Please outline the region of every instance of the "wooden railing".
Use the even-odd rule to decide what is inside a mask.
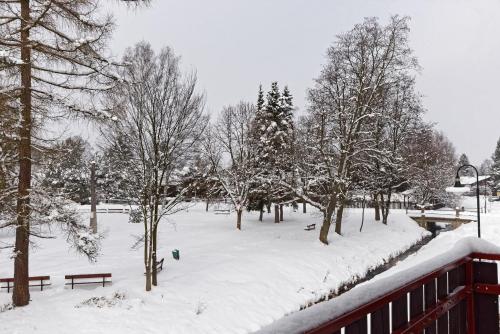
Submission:
[[[498,297],[500,290],[498,279],[497,263],[491,261],[500,261],[500,254],[471,253],[467,256],[441,267],[357,308],[306,332],[310,334],[367,334],[411,333],[440,334],[499,334],[499,318]]]

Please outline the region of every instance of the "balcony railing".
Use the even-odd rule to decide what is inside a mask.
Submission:
[[[391,333],[460,334],[499,334],[499,312],[498,299],[500,288],[496,261],[500,261],[500,252],[498,248],[481,240],[473,239],[464,242],[465,247],[455,249],[430,261],[417,269],[413,268],[362,286],[346,293],[328,302],[322,303],[284,318],[263,329],[260,333],[270,333],[347,334],[387,334]],[[482,248],[496,253],[476,252],[478,243],[487,246]],[[427,274],[425,268],[429,268]]]

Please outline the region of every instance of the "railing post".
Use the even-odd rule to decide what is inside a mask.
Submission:
[[[475,323],[474,300],[473,285],[474,283],[473,278],[474,280],[473,269],[473,261],[471,258],[466,264],[466,280],[465,285],[468,290],[467,305],[467,333],[471,334],[475,334],[475,327],[476,329]]]
[[[474,311],[475,333],[499,334],[498,296],[496,295],[483,294],[479,293],[474,293]],[[498,279],[497,264],[489,262],[473,262],[473,284],[498,284]]]

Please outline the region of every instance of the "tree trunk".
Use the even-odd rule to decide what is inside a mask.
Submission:
[[[391,195],[391,189],[388,189],[387,193],[387,197],[384,204],[385,209],[383,211],[383,215],[382,220],[383,224],[387,225],[388,221],[388,217],[390,209]]]
[[[340,205],[337,210],[336,217],[335,228],[335,232],[340,235],[341,235],[342,220],[344,205],[344,200],[342,199],[340,203]]]
[[[236,226],[238,230],[241,230],[241,223],[242,213],[242,209],[238,209],[240,210],[237,210],[237,226]]]
[[[152,236],[153,240],[152,261],[152,284],[153,286],[157,286],[157,269],[156,267],[157,257],[156,253],[157,249],[157,228],[154,228],[154,230]]]
[[[156,266],[157,258],[156,251],[157,253],[157,233],[159,221],[158,220],[159,204],[160,200],[158,195],[155,195],[154,200],[154,213],[153,217],[154,219],[154,225],[152,225],[152,232],[151,230],[152,236],[152,254],[151,252],[152,258],[152,262],[151,266],[152,270],[152,284],[153,286],[157,286],[157,270]]]
[[[327,207],[326,212],[323,213],[323,221],[320,232],[319,240],[323,243],[327,245],[328,245],[328,235],[331,224],[332,215],[333,215],[336,205],[336,193],[335,195],[331,195],[330,200]]]
[[[264,202],[262,199],[259,203],[259,212],[260,210],[259,217],[259,221],[263,221],[264,206]]]
[[[279,209],[280,215],[280,219],[278,220],[283,221],[284,221],[283,208],[283,204],[281,204]]]
[[[91,208],[90,225],[90,229],[91,227],[93,233],[97,233],[97,220],[96,207],[97,203],[96,192],[96,177],[95,173],[96,165],[94,161],[92,161],[91,164],[90,190],[91,196]]]
[[[303,213],[307,213],[306,205],[307,205],[305,201],[303,201]]]
[[[279,206],[280,205],[276,204],[274,206],[275,217],[274,221],[275,223],[279,223],[280,219],[279,210]]]
[[[374,194],[373,197],[375,213],[375,221],[380,221],[380,208],[378,199],[378,195],[376,194]]]
[[[363,196],[362,205],[362,219],[360,229],[359,231],[362,232],[363,225],[364,225],[365,209],[366,199],[365,201],[365,196]]]
[[[267,208],[267,213],[270,214],[271,212],[271,203],[269,202],[266,204]]]
[[[146,266],[146,291],[151,291],[152,285],[152,281],[151,268],[150,266]]]
[[[206,201],[206,212],[210,211],[209,210],[209,201],[210,203],[209,198],[207,198]]]
[[[384,196],[383,194],[379,194],[379,199],[380,197],[379,204],[379,208],[382,215],[383,217],[385,208]]]
[[[29,0],[22,0],[21,3],[21,58],[23,62],[21,66],[21,84],[22,88],[21,93],[20,100],[22,108],[21,123],[19,130],[19,176],[18,181],[17,216],[16,236],[14,252],[16,254],[14,262],[14,286],[12,299],[14,306],[23,306],[28,304],[30,299],[29,288],[29,229],[30,209],[31,167],[31,111],[32,107],[31,94],[31,50],[29,45],[29,41],[30,7]]]

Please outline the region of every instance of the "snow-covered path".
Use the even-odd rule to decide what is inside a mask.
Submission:
[[[347,210],[343,236],[330,235],[331,244],[326,246],[317,241],[318,231],[303,231],[306,224],[316,223],[318,227],[322,218],[316,213],[294,213],[287,209],[284,223],[272,224],[272,214],[265,217],[264,223],[258,222],[256,213],[244,213],[243,232],[235,229],[235,217],[206,213],[201,204],[161,225],[159,253],[165,260],[164,271],[159,274],[159,286],[150,293],[145,292],[141,249],[131,250],[135,235],[141,234],[141,226],[127,223],[128,216],[124,214],[100,214],[99,219],[100,228],[106,231],[107,236],[103,244],[103,253],[96,264],[92,264],[69,249],[62,238],[38,241],[37,248],[31,250],[30,275],[51,275],[53,286],[44,292],[32,290],[32,303],[27,307],[0,313],[0,333],[211,333],[249,333],[296,310],[302,306],[315,301],[344,284],[363,276],[366,272],[408,248],[428,233],[401,212],[394,211],[387,226],[372,221],[372,212],[368,210],[363,232],[359,232],[361,210]],[[113,284],[105,288],[96,286],[72,290],[64,287],[64,274],[113,272]],[[116,291],[126,295],[113,306],[100,308],[88,306],[78,307],[84,301],[92,297],[111,297]],[[11,276],[13,267],[7,251],[0,252],[0,277]],[[4,289],[0,294],[0,305],[10,302],[10,297]],[[180,261],[173,260],[170,251],[175,248],[180,250]],[[0,238],[11,238],[4,234]]]

